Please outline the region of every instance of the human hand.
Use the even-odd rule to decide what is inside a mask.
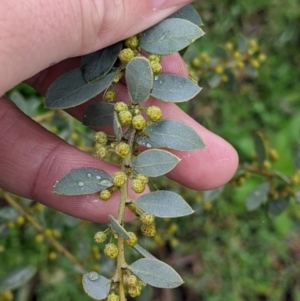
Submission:
[[[60,75],[79,66],[78,56],[97,50],[133,35],[153,25],[191,1],[168,0],[160,7],[154,6],[151,0],[114,1],[94,0],[69,1],[65,0],[42,1],[34,0],[26,1],[13,0],[0,3],[0,12],[3,17],[0,22],[0,62],[2,71],[0,77],[0,96],[15,85],[24,80],[44,95],[51,83]],[[116,171],[117,168],[79,151],[43,128],[19,111],[9,99],[1,97],[0,105],[0,187],[18,195],[39,201],[46,205],[71,215],[96,222],[105,221],[108,215],[116,211],[119,194],[115,193],[108,204],[101,202],[96,195],[72,197],[56,195],[51,192],[54,183],[72,169],[88,166],[102,169],[111,174]],[[227,182],[236,170],[238,159],[235,150],[221,138],[208,131],[185,114],[174,104],[160,103],[165,118],[169,118],[181,120],[195,129],[206,143],[206,148],[198,151],[181,153],[175,152],[182,160],[168,176],[174,180],[194,189],[213,189]],[[164,58],[163,63],[164,72],[187,75],[186,66],[177,53]],[[78,119],[83,118],[82,106],[67,111]],[[127,96],[124,85],[117,86],[117,92]],[[166,8],[167,2],[173,3],[170,7]],[[162,0],[156,0],[162,4]]]

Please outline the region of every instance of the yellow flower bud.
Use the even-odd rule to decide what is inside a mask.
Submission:
[[[121,172],[115,172],[117,173],[113,174],[112,178],[112,182],[116,187],[120,187],[124,185],[126,183],[127,179],[127,177],[125,173],[120,171]]]
[[[142,130],[144,129],[146,125],[146,121],[144,117],[141,115],[137,115],[133,117],[132,122],[132,126],[137,130]]]
[[[128,156],[130,152],[130,147],[127,143],[123,142],[121,142],[117,144],[115,150],[116,154],[120,156],[122,158],[124,158]]]
[[[132,121],[132,113],[129,111],[122,111],[118,113],[119,120],[121,125],[124,126],[130,125]]]
[[[106,148],[107,147],[101,147],[97,149],[95,154],[96,156],[97,157],[101,159],[103,159],[107,157],[108,151]]]
[[[126,48],[121,50],[118,56],[120,60],[122,63],[127,64],[131,61],[130,60],[134,58],[135,54],[133,50],[129,48]]]
[[[104,100],[109,103],[113,102],[115,100],[116,96],[116,95],[115,91],[111,90],[108,90],[104,95]]]
[[[117,257],[118,255],[118,250],[117,246],[113,243],[109,243],[105,245],[104,252],[107,257],[112,259]]]
[[[105,145],[107,142],[107,134],[104,132],[100,131],[96,133],[95,132],[94,138],[95,142],[99,143],[100,144]]]
[[[137,243],[138,239],[135,233],[131,232],[128,232],[128,234],[130,238],[130,239],[125,241],[126,245],[131,246],[131,247],[135,245]]]
[[[160,108],[156,106],[150,106],[149,108],[148,106],[146,113],[149,119],[153,122],[157,122],[161,120],[163,116],[162,112]]]
[[[111,196],[111,192],[109,190],[105,189],[101,191],[99,195],[99,198],[104,201],[107,201]]]
[[[106,241],[107,237],[106,233],[102,231],[97,232],[94,236],[94,241],[97,243],[102,243]]]
[[[155,61],[151,61],[150,64],[151,68],[153,72],[153,74],[160,74],[162,71],[162,64],[161,66],[160,62]]]
[[[149,226],[153,224],[154,223],[155,217],[154,215],[147,212],[144,212],[140,217],[141,222],[144,224]]]
[[[132,190],[137,193],[142,193],[145,189],[145,183],[138,179],[133,179],[132,182]]]
[[[127,111],[128,109],[128,105],[126,103],[122,102],[117,102],[116,104],[115,102],[114,109],[116,112]]]
[[[136,49],[138,47],[139,41],[136,35],[134,36],[133,36],[129,38],[128,37],[125,41],[125,46],[131,49]]]

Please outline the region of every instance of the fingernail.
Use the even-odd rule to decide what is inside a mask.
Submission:
[[[152,0],[153,6],[156,9],[163,9],[175,6],[185,4],[187,4],[193,1],[189,0]]]

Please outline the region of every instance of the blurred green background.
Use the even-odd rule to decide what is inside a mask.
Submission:
[[[241,164],[255,165],[255,148],[252,135],[259,132],[267,142],[268,147],[276,151],[279,157],[275,162],[269,162],[268,170],[277,170],[291,178],[296,172],[294,164],[299,138],[300,116],[300,95],[299,91],[300,73],[300,2],[296,0],[223,1],[213,0],[205,3],[195,2],[204,24],[202,28],[206,33],[185,55],[194,76],[198,77],[202,91],[196,100],[182,106],[192,117],[234,145],[239,154]],[[157,186],[180,192],[196,211],[192,217],[158,221],[158,233],[154,240],[144,239],[140,242],[159,258],[165,261],[176,269],[185,281],[184,285],[174,290],[153,290],[149,288],[136,300],[175,301],[183,300],[224,301],[300,301],[300,205],[295,197],[290,198],[286,208],[275,217],[268,213],[266,204],[262,204],[258,209],[250,212],[245,208],[245,198],[256,185],[262,182],[262,176],[248,175],[242,179],[238,177],[221,190],[205,193],[191,191],[163,179],[154,183]],[[93,234],[106,226],[96,225],[66,216],[24,199],[14,198],[47,231],[40,235],[16,210],[6,204],[7,195],[0,191],[0,280],[16,268],[33,264],[37,269],[25,270],[24,275],[33,275],[28,282],[17,273],[11,277],[10,290],[0,295],[0,300],[65,300],[92,300],[83,293],[80,276],[69,259],[57,252],[51,243],[47,243],[47,237],[51,237],[58,241],[88,267],[105,274],[109,272],[112,262],[107,260],[101,255],[102,249],[93,242]],[[61,137],[87,151],[92,149],[92,133],[64,113],[47,111],[43,106],[42,98],[26,85],[20,85],[8,94],[25,112]],[[234,67],[228,74],[215,67],[221,62],[228,61],[228,56],[218,47],[230,49],[229,60],[237,52],[247,53],[251,56],[239,70]],[[258,59],[262,53],[266,56],[257,66],[250,59]],[[247,52],[251,43],[258,44],[253,54]]]

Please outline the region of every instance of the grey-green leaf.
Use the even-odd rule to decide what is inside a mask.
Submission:
[[[173,192],[169,191],[155,191],[141,196],[136,200],[135,204],[141,209],[154,215],[155,216],[165,218],[171,218],[184,216],[192,214],[194,212],[192,209],[181,196]]]
[[[264,141],[261,134],[259,133],[255,133],[254,137],[254,141],[255,151],[257,156],[257,160],[259,165],[262,165],[264,161],[266,158],[266,151]]]
[[[205,33],[198,26],[189,21],[179,18],[171,18],[163,21],[145,31],[139,39],[139,45],[144,51],[160,55],[167,55],[178,51],[184,48],[202,36]]]
[[[296,149],[295,158],[295,169],[300,169],[300,145],[298,145]]]
[[[28,282],[35,275],[37,271],[36,267],[32,266],[33,265],[30,265],[16,269],[10,273],[4,278],[0,280],[0,291],[9,290],[13,290],[18,288],[22,286]]]
[[[155,257],[150,253],[138,244],[136,244],[132,247],[143,256],[146,258],[150,258],[155,259],[157,258]]]
[[[11,221],[16,219],[20,214],[17,210],[11,207],[7,207],[9,206],[5,207],[4,207],[0,209],[0,219],[8,220],[8,221],[10,220]]]
[[[167,151],[154,149],[150,149],[145,151],[137,156],[133,163],[133,167],[135,171],[141,174],[151,177],[155,177],[166,174],[170,171],[179,163],[180,159],[174,155]]]
[[[134,103],[141,103],[146,101],[150,95],[151,90],[153,85],[153,73],[150,64],[148,60],[142,57],[134,57],[128,64],[126,70],[126,74],[125,72],[127,86],[131,102]]]
[[[189,79],[182,76],[177,75],[173,74],[159,74],[154,77],[153,88],[151,92],[151,96],[155,98],[166,102],[170,102],[177,103],[187,101],[191,99],[197,95],[201,90],[201,88]]]
[[[123,134],[122,127],[119,121],[119,120],[118,116],[116,112],[114,112],[113,115],[113,129],[116,137],[118,141],[121,141]]]
[[[278,197],[280,198],[269,200],[268,201],[268,211],[271,215],[276,216],[277,216],[282,213],[287,206],[289,202],[289,197]]]
[[[83,124],[87,126],[104,127],[113,125],[113,120],[114,106],[111,104],[104,102],[96,102],[98,103],[93,103],[91,104],[85,109],[83,117]]]
[[[167,18],[177,18],[184,19],[193,23],[198,26],[200,26],[204,25],[198,13],[194,7],[190,4],[188,4]]]
[[[203,194],[203,201],[206,202],[214,201],[215,200],[220,196],[224,189],[224,186],[221,186],[221,187],[211,190],[204,191]]]
[[[47,108],[58,109],[64,109],[76,106],[81,104],[96,96],[107,88],[113,80],[116,74],[115,70],[111,72],[99,80],[94,81],[90,83],[86,83],[82,75],[80,68],[78,68],[63,75],[56,80],[49,88],[46,94],[45,104]]]
[[[155,142],[150,139],[149,137],[145,136],[144,137],[144,133],[137,133],[136,137],[135,138],[135,142],[140,145],[149,148],[161,148],[162,146]]]
[[[127,232],[124,228],[125,227],[121,226],[119,222],[111,215],[108,216],[111,225],[112,227],[123,239],[128,240],[130,239],[130,237]]]
[[[183,282],[183,281],[177,272],[172,268],[168,265],[158,260],[154,259],[147,258],[143,258],[136,261],[127,268],[140,279],[150,285],[154,287],[163,288],[174,288],[180,286]]]
[[[195,131],[190,127],[182,122],[176,120],[166,119],[152,124],[145,128],[144,132],[150,139],[160,146],[183,151],[189,151],[201,149],[205,147],[205,145],[203,141]]]
[[[99,169],[86,167],[73,170],[56,183],[54,187],[54,193],[64,195],[74,195],[72,196],[81,195],[92,194],[108,188],[109,187],[113,186],[111,180],[111,176],[105,172]]]
[[[257,209],[263,202],[266,198],[268,194],[270,187],[270,186],[269,182],[264,182],[258,186],[253,190],[252,190],[246,198],[245,202],[247,210],[251,211]]]
[[[82,282],[85,293],[90,297],[96,300],[100,300],[105,299],[108,295],[110,291],[111,281],[105,277],[93,271],[94,272],[90,272],[83,275]]]
[[[105,48],[92,53],[86,55],[82,57],[81,62],[81,69],[84,79],[88,82],[93,81],[91,80],[99,79],[106,75],[111,69],[115,63],[118,57],[118,55],[122,48],[123,42],[119,42]]]

